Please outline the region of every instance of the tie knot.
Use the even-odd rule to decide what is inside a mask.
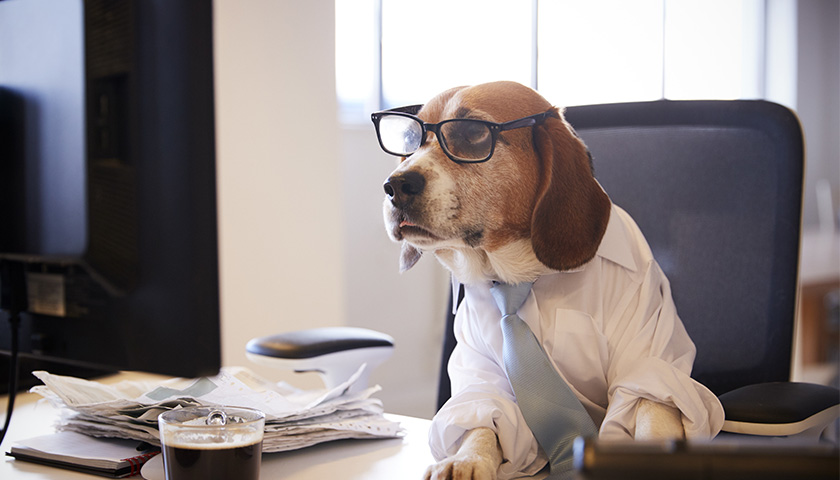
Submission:
[[[526,282],[515,284],[510,284],[494,282],[490,290],[498,307],[502,313],[502,317],[515,314],[527,298],[533,284],[533,282]]]

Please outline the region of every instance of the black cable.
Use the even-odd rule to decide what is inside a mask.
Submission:
[[[0,309],[7,311],[9,315],[8,320],[11,333],[11,352],[9,370],[9,396],[7,406],[7,411],[4,426],[0,434],[0,443],[1,445],[9,428],[18,386],[19,341],[20,313],[26,310],[27,306],[25,275],[25,268],[22,263],[4,260],[0,260]]]
[[[9,318],[9,322],[11,333],[11,351],[9,371],[9,393],[6,416],[4,426],[0,434],[0,445],[1,445],[9,428],[14,406],[18,384],[19,335],[20,317],[19,312],[12,312]]]

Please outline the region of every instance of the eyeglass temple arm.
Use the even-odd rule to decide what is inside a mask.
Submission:
[[[537,125],[543,123],[548,117],[557,117],[556,108],[552,107],[552,108],[544,112],[527,117],[515,120],[501,124],[501,129],[502,131]]]

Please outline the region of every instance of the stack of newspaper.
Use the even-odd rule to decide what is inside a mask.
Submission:
[[[70,377],[55,375],[42,371],[32,372],[45,384],[31,389],[62,409],[58,430],[77,432],[91,436],[138,440],[159,445],[157,416],[166,410],[197,405],[221,405],[250,407],[263,411],[266,416],[263,452],[276,452],[297,449],[332,440],[351,438],[393,438],[404,434],[400,425],[385,418],[381,401],[371,396],[381,389],[377,386],[364,389],[352,388],[365,368],[363,367],[344,383],[330,390],[298,390],[284,383],[272,383],[243,368],[225,368],[217,376],[197,379],[173,379],[157,384],[146,382],[127,382],[111,385]]]

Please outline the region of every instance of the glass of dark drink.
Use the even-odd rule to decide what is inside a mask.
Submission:
[[[211,480],[219,479],[258,480],[260,468],[265,419],[263,412],[251,408],[202,406],[171,410],[159,415],[158,420],[167,480]]]

